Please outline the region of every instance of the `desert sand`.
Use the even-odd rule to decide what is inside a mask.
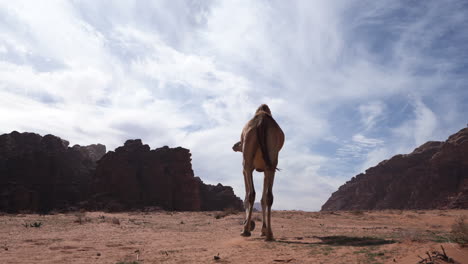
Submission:
[[[415,211],[383,210],[385,211],[323,212],[277,211],[272,212],[273,230],[276,242],[265,242],[260,236],[261,219],[259,212],[253,213],[257,228],[253,232],[251,237],[245,238],[240,236],[244,214],[240,212],[227,215],[223,212],[138,212],[116,213],[94,212],[44,215],[30,214],[0,215],[0,263],[182,263],[416,263],[421,259],[417,256],[427,257],[426,252],[444,247],[448,255],[460,263],[468,263],[468,248],[463,248],[450,240],[450,231],[457,218],[461,216],[468,217],[468,210],[445,210]]]

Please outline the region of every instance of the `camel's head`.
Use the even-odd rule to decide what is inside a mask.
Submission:
[[[270,115],[271,115],[271,111],[269,107],[267,106],[269,105],[263,104],[261,105],[260,105],[256,111],[255,115],[256,113],[256,115],[262,112],[265,112],[269,114]]]
[[[242,146],[240,140],[239,142],[235,143],[232,148],[234,150],[232,151],[238,152],[242,152]]]

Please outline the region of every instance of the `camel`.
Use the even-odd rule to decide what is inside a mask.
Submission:
[[[246,193],[244,204],[246,212],[246,217],[241,235],[246,237],[250,236],[255,227],[255,223],[251,219],[252,212],[256,194],[253,183],[253,171],[254,169],[260,172],[264,172],[264,179],[263,192],[261,200],[262,210],[262,225],[261,236],[265,236],[266,241],[274,241],[271,225],[271,209],[273,202],[273,195],[272,190],[275,173],[277,169],[279,151],[280,151],[284,143],[284,134],[281,128],[272,117],[270,109],[266,104],[262,104],[256,111],[254,116],[244,127],[241,134],[241,141],[236,143],[232,148],[235,152],[242,152],[243,156],[243,171]]]

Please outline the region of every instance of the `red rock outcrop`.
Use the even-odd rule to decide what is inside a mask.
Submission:
[[[12,132],[0,136],[0,211],[13,212],[23,211],[46,212],[56,209],[61,210],[83,207],[88,209],[109,210],[131,210],[154,206],[169,210],[222,210],[226,208],[243,209],[242,203],[230,187],[219,184],[215,186],[204,184],[199,177],[195,177],[191,165],[191,155],[188,149],[163,147],[153,150],[139,140],[129,140],[121,147],[107,153],[104,145],[99,144],[82,147],[78,145],[68,148],[69,142],[52,135],[41,136],[37,134]]]
[[[77,150],[81,152],[84,156],[86,156],[94,162],[96,162],[102,158],[106,153],[106,148],[104,145],[100,144],[94,144],[86,146],[74,145],[72,148]]]
[[[83,147],[76,145],[72,148],[68,147],[69,142],[52,135],[41,136],[33,133],[19,133],[15,131],[0,136],[0,211],[15,212],[22,211],[47,212],[53,209],[65,209],[87,198],[89,194],[89,184],[96,165],[94,159],[105,152],[105,146],[101,145]],[[91,148],[95,155],[90,155]]]
[[[347,210],[399,209],[425,209],[448,208],[468,208],[468,127],[449,137],[446,142],[428,142],[415,149],[412,153],[405,155],[397,155],[388,160],[383,161],[376,166],[369,169],[363,174],[359,174],[343,185],[334,193],[322,207],[322,211]]]
[[[191,155],[188,149],[163,147],[153,150],[147,145],[142,144],[140,139],[126,141],[124,146],[118,148],[113,152],[107,153],[98,163],[94,179],[94,195],[89,205],[93,209],[123,210],[136,209],[151,206],[157,206],[167,210],[187,210],[191,211],[208,210],[222,210],[229,207],[242,210],[242,201],[234,195],[231,187],[205,185],[199,178],[195,177],[191,165]]]
[[[115,210],[122,210],[147,206],[158,206],[168,210],[200,210],[201,204],[198,184],[193,175],[189,150],[181,148],[172,149],[165,147],[153,150],[147,145],[143,145],[140,139],[126,141],[125,145],[107,153],[98,163],[93,184],[99,208],[114,204],[117,208],[108,208]],[[105,202],[105,204],[99,204],[99,200]]]
[[[208,211],[221,210],[230,208],[238,210],[243,210],[243,203],[234,193],[232,187],[228,186],[224,186],[221,184],[214,185],[204,184],[200,178],[196,177],[200,187],[201,207],[201,211]]]

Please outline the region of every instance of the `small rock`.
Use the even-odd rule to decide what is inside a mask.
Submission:
[[[97,256],[101,256],[101,253],[97,253]]]
[[[112,219],[112,223],[118,225],[120,225],[120,220],[118,218],[114,217]]]

